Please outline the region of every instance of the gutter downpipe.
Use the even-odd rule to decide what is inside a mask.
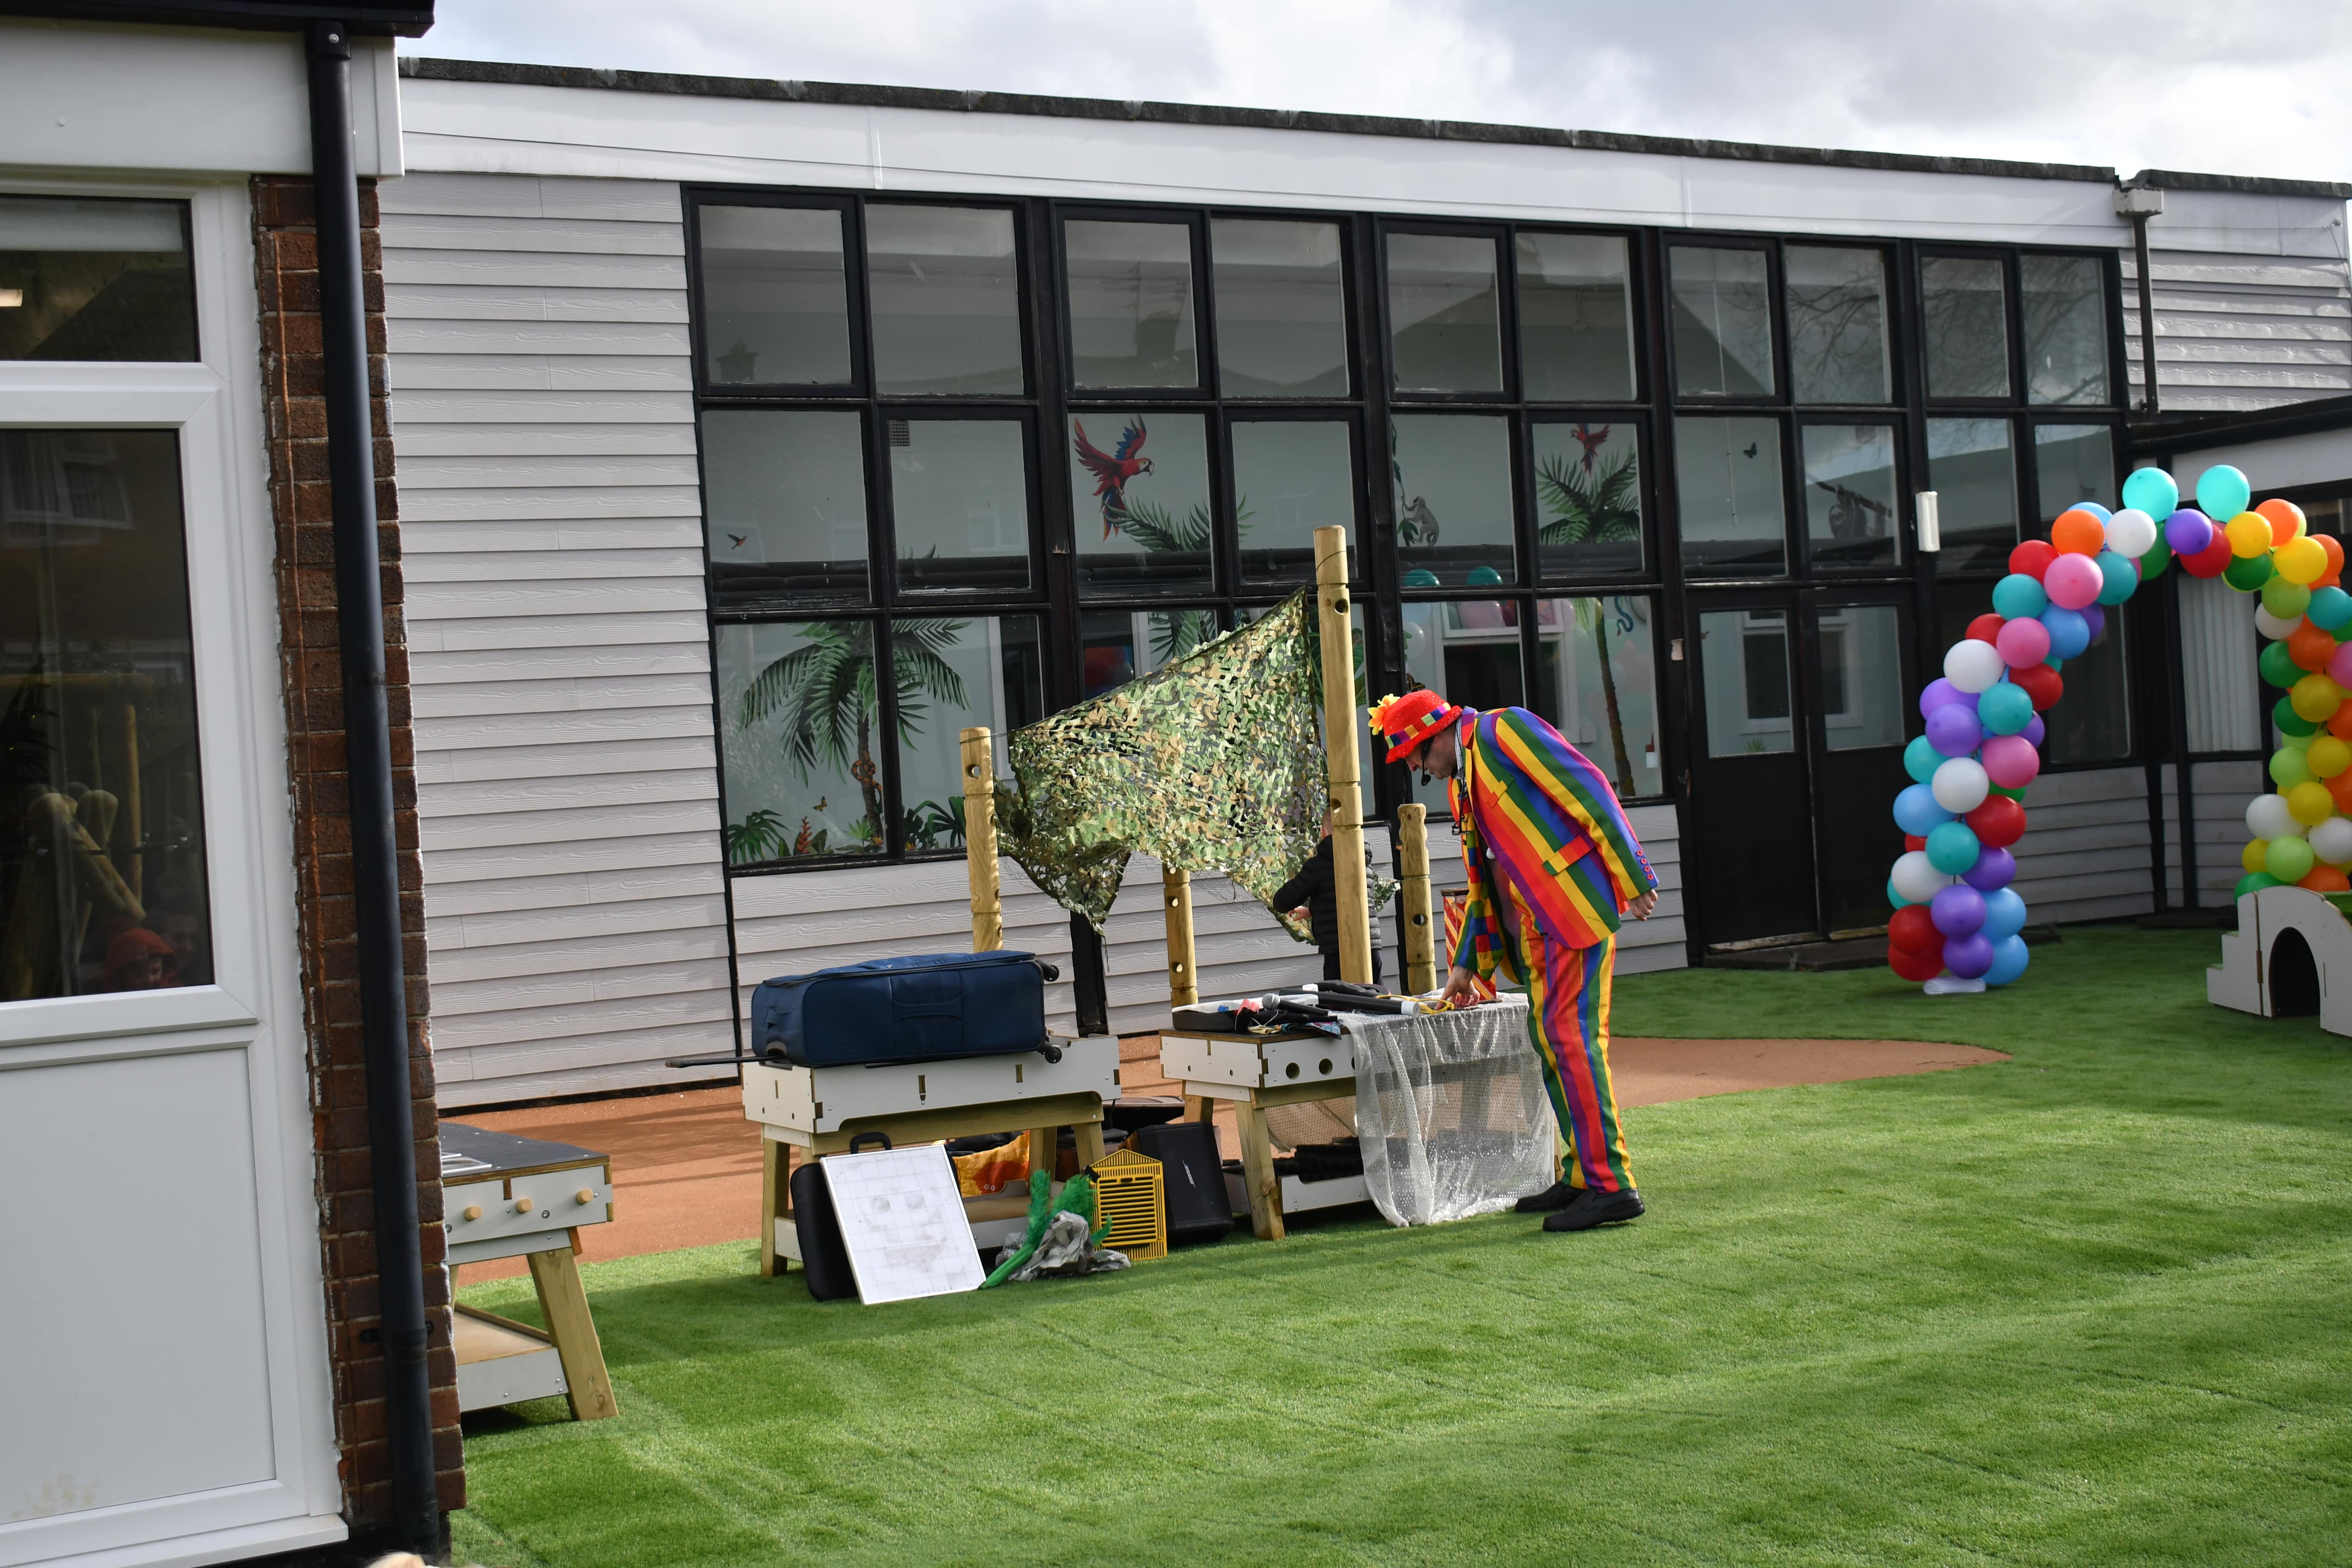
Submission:
[[[362,1024],[373,1184],[394,1537],[405,1550],[435,1561],[441,1552],[433,1437],[396,841],[361,237],[351,112],[349,27],[343,21],[313,21],[306,37],[320,295]]]

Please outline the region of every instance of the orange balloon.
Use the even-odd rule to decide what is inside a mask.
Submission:
[[[2274,498],[2264,500],[2252,509],[2271,523],[2274,545],[2282,545],[2304,534],[2306,524],[2305,514],[2294,503]]]
[[[2298,668],[2310,671],[2325,669],[2335,656],[2338,646],[2332,635],[2312,625],[2305,618],[2286,639],[2289,656]]]
[[[2342,705],[2326,722],[2326,731],[2340,739],[2352,740],[2352,701]]]
[[[2347,769],[2343,773],[2321,782],[2326,786],[2331,796],[2336,802],[2339,814],[2352,815],[2352,769]],[[2347,704],[2347,709],[2352,709],[2352,704]]]
[[[2336,585],[2345,560],[2344,548],[2338,540],[2329,534],[2313,535],[2329,559],[2327,569],[2319,581],[2329,585]]]
[[[2321,893],[2352,891],[2352,880],[2343,870],[2321,864],[2294,884],[2310,890]]]
[[[2099,520],[2089,512],[2075,509],[2063,512],[2053,521],[2051,542],[2058,552],[2095,555],[2105,543],[2105,529]]]

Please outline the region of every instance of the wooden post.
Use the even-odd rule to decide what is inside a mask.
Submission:
[[[962,729],[961,736],[965,826],[973,952],[1000,950],[1003,945],[1002,904],[998,846],[993,806],[994,770],[992,731],[986,726]]]
[[[1332,834],[1341,979],[1360,984],[1372,983],[1367,870],[1364,851],[1346,529],[1332,525],[1317,530],[1314,535],[1323,682],[1322,689],[1329,801],[1335,818]]]
[[[1438,982],[1435,962],[1435,929],[1433,923],[1432,892],[1424,806],[1417,803],[1399,806],[1397,825],[1397,861],[1400,884],[1399,904],[1403,930],[1403,988],[1408,994],[1418,994],[1434,989]]]
[[[1194,922],[1188,871],[1163,869],[1163,910],[1165,921],[1167,958],[1171,1008],[1190,1006],[1198,1001]]]

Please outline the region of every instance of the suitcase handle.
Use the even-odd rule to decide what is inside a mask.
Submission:
[[[883,1150],[890,1150],[893,1146],[888,1135],[878,1131],[869,1131],[853,1134],[847,1152],[853,1154],[859,1152],[866,1141],[871,1139],[878,1141]]]

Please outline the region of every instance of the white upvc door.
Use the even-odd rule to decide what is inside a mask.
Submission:
[[[341,1539],[295,916],[293,856],[248,196],[244,184],[63,187],[0,176],[0,195],[159,198],[187,203],[199,356],[192,363],[0,360],[0,431],[21,472],[39,452],[170,451],[139,432],[172,432],[184,538],[188,656],[194,725],[175,731],[202,801],[123,839],[113,859],[136,863],[143,841],[151,894],[166,849],[197,869],[148,900],[196,900],[181,920],[209,922],[205,964],[168,989],[119,989],[114,952],[80,959],[82,984],[49,979],[0,1005],[0,1566],[41,1563],[205,1563]],[[0,574],[34,573],[44,525],[18,521],[37,511],[23,486],[0,502]],[[110,731],[58,766],[125,773],[135,800],[141,752]],[[128,663],[102,678],[46,671],[62,691],[151,679]],[[60,798],[21,778],[0,781],[0,811]],[[110,500],[77,502],[97,519],[72,537],[102,543]],[[52,549],[41,586],[91,560]],[[0,623],[0,646],[30,647],[47,633]],[[124,973],[139,964],[145,936],[126,932]]]

